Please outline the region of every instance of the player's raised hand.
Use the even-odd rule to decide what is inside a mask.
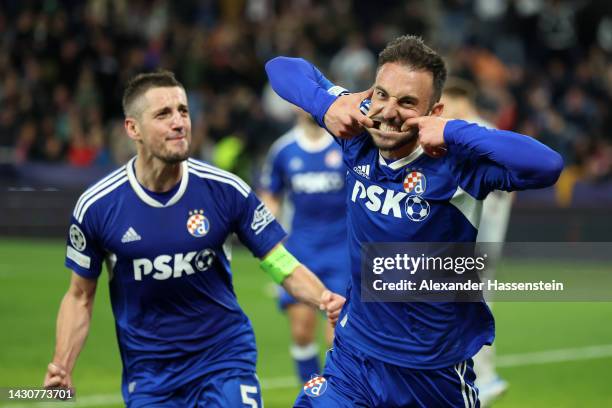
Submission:
[[[321,296],[320,309],[326,311],[327,317],[332,327],[335,327],[342,308],[346,300],[343,296],[328,290],[325,290]]]
[[[407,131],[412,127],[418,128],[418,139],[419,143],[423,148],[425,153],[431,157],[438,158],[444,155],[447,151],[444,139],[444,129],[449,119],[444,118],[437,116],[421,116],[423,117],[410,118],[405,121],[401,127],[401,131]]]
[[[365,91],[341,96],[337,98],[327,111],[324,118],[325,125],[330,132],[336,136],[342,138],[350,138],[356,136],[364,131],[364,128],[374,126],[374,122],[360,111],[360,105],[363,100],[371,98],[373,91],[372,87]]]
[[[52,362],[48,364],[47,370],[43,384],[44,388],[54,388],[73,389],[72,382],[70,373],[65,369],[58,364]]]

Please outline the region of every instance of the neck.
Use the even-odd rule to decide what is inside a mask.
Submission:
[[[168,191],[174,187],[181,179],[182,175],[182,162],[174,164],[167,164],[156,158],[151,156],[147,157],[144,155],[139,154],[135,162],[135,171],[137,180],[142,186],[151,191],[160,193]]]
[[[415,151],[418,147],[418,139],[414,137],[414,140],[405,145],[393,150],[379,150],[383,158],[394,161],[408,156]]]
[[[322,129],[317,126],[313,126],[309,124],[303,124],[302,128],[304,132],[304,136],[308,139],[314,142],[315,142],[320,139],[324,136]]]

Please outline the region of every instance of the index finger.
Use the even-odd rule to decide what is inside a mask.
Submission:
[[[358,119],[359,124],[363,127],[366,128],[373,128],[374,126],[374,122],[372,119],[365,115],[361,115]]]
[[[427,117],[422,116],[421,117],[417,117],[411,118],[406,119],[402,125],[400,131],[404,132],[405,131],[406,131],[411,127],[420,125],[426,118]]]
[[[321,295],[320,301],[320,305],[319,306],[321,310],[325,310],[328,308],[328,304],[332,297],[332,295],[330,291],[329,290],[325,290]]]
[[[373,87],[371,87],[368,89],[358,93],[362,99],[371,99],[371,98],[373,94]]]

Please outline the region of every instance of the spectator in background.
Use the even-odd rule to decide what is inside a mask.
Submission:
[[[3,34],[0,50],[0,142],[9,151],[16,152],[18,134],[25,117],[36,123],[35,149],[18,148],[23,160],[68,160],[64,154],[42,154],[42,150],[62,152],[68,142],[66,111],[83,111],[95,104],[100,111],[105,142],[110,145],[112,122],[122,117],[114,101],[121,97],[118,84],[143,69],[162,67],[176,71],[191,91],[188,97],[194,108],[194,123],[199,123],[199,138],[208,138],[197,146],[200,157],[211,157],[214,143],[233,132],[231,112],[242,111],[240,118],[257,127],[241,129],[249,152],[263,152],[270,142],[253,135],[277,134],[288,126],[257,110],[264,85],[263,62],[273,55],[301,55],[332,71],[341,80],[360,81],[360,73],[368,69],[368,53],[378,53],[389,39],[403,33],[421,34],[448,55],[452,73],[473,80],[484,93],[483,116],[501,129],[516,130],[529,126],[555,149],[561,145],[565,160],[586,177],[591,161],[607,157],[610,145],[612,61],[610,57],[612,6],[605,2],[535,1],[489,1],[443,0],[427,8],[422,1],[343,2],[301,1],[276,2],[252,1],[232,4],[187,0],[179,2],[157,1],[91,1],[81,2],[5,2],[0,17],[0,30]],[[541,111],[520,102],[529,99],[535,85],[545,88],[547,107]],[[248,89],[251,108],[245,113],[242,98],[236,98],[235,87]],[[55,137],[50,139],[43,123],[50,112],[54,118]],[[339,52],[358,62],[353,65],[339,64]],[[355,37],[354,47],[342,48],[344,38]],[[79,119],[83,132],[89,133],[86,114]],[[558,124],[571,125],[567,133],[554,130]],[[48,144],[52,149],[39,148]]]
[[[366,89],[372,82],[375,74],[376,66],[376,59],[374,55],[370,50],[366,48],[362,35],[357,32],[352,32],[349,37],[347,43],[332,59],[330,65],[331,74],[342,87],[349,89]]]

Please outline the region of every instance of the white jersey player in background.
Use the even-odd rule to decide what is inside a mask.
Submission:
[[[481,219],[476,242],[483,242],[504,243],[510,215],[513,198],[513,193],[496,190],[488,195],[483,204]],[[471,82],[457,78],[449,78],[444,89],[441,100],[444,105],[443,117],[461,119],[491,128],[496,127],[479,115],[475,104],[476,88]],[[498,375],[495,364],[495,346],[484,346],[474,357],[474,369],[476,373],[476,384],[480,392],[479,396],[482,408],[489,406],[508,389],[509,384]],[[488,252],[489,260],[487,271],[487,278],[492,278],[495,273],[495,268],[502,255],[502,245],[491,246]],[[488,307],[492,307],[490,301]]]

